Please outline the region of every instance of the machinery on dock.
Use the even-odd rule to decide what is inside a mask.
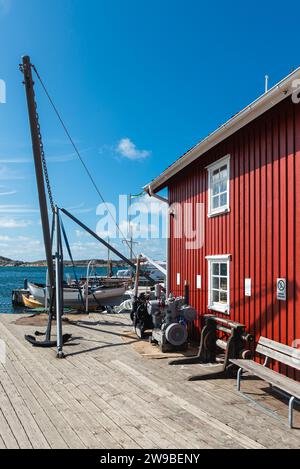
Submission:
[[[185,297],[179,297],[175,298],[172,294],[166,299],[160,285],[155,285],[155,295],[156,299],[151,299],[145,294],[140,295],[133,304],[132,318],[135,332],[139,338],[146,338],[146,330],[151,330],[149,341],[153,344],[157,344],[163,353],[177,350],[182,350],[187,347],[188,335],[188,324],[196,319],[196,310],[188,304],[188,284],[186,287],[186,293]]]
[[[185,349],[187,347],[188,333],[187,325],[196,319],[196,313],[195,309],[185,303],[185,301],[183,297],[174,298],[171,294],[164,304],[162,304],[157,300],[148,302],[148,314],[152,317],[153,325],[152,333],[150,339],[151,343],[159,345],[162,352],[166,352]]]

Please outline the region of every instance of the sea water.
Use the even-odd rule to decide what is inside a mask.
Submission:
[[[34,283],[45,283],[46,273],[46,267],[0,267],[0,313],[19,313],[23,310],[19,308],[13,308],[12,303],[12,292],[14,289],[23,288],[24,284],[24,279]],[[78,278],[86,276],[86,267],[76,267],[76,274]],[[74,273],[72,267],[65,267],[65,279],[69,276],[74,279]],[[96,269],[97,275],[106,275],[108,271],[106,267]],[[115,273],[118,269],[114,269]]]

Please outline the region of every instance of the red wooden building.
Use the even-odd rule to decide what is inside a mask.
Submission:
[[[170,233],[168,260],[168,281],[170,291],[177,295],[183,295],[185,281],[189,282],[191,290],[191,302],[200,315],[213,312],[245,324],[249,332],[254,334],[257,341],[260,335],[290,345],[296,340],[300,340],[300,102],[297,89],[300,85],[300,68],[287,77],[181,157],[144,189],[153,194],[167,187],[169,203],[172,207],[169,219]],[[203,244],[191,249],[186,236],[177,236],[180,224],[203,232]],[[185,219],[182,215],[185,206],[191,206]]]

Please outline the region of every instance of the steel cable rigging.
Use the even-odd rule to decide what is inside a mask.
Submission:
[[[47,97],[59,121],[71,144],[89,179],[101,200],[123,239],[124,243],[126,243],[129,249],[132,249],[129,242],[124,234],[121,229],[119,224],[113,215],[102,194],[89,169],[83,159],[81,154],[70,133],[62,117],[49,93],[42,79],[35,66],[32,63],[32,67]],[[52,209],[53,200],[49,181],[47,167],[45,158],[44,156],[43,161],[44,171],[46,167],[45,175],[47,175],[46,181],[50,200],[51,207]],[[134,257],[136,257],[136,255],[132,250]]]

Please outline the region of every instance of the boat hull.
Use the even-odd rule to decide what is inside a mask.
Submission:
[[[45,290],[42,286],[38,285],[28,282],[28,290],[30,291],[30,295],[37,301],[42,304],[45,305]]]
[[[34,298],[32,296],[28,297],[26,295],[22,295],[23,301],[24,304],[26,308],[32,309],[39,308],[43,307],[43,304],[38,301]]]
[[[118,305],[122,302],[125,291],[125,285],[120,287],[108,288],[101,288],[97,290],[91,294],[89,294],[88,301],[89,306],[114,306]],[[78,289],[70,288],[64,288],[63,290],[64,306],[73,308],[78,307],[83,307],[80,293]],[[43,305],[45,304],[45,288],[39,285],[28,283],[28,288],[30,292],[34,299]],[[86,304],[86,297],[83,292],[82,297],[83,297],[84,305]]]

